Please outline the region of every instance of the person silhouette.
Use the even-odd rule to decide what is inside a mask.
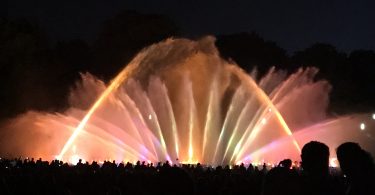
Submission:
[[[375,189],[374,185],[375,177],[375,169],[374,162],[370,154],[364,150],[356,143],[351,142],[347,142],[342,144],[337,148],[336,152],[340,167],[343,173],[348,179],[349,184],[345,194],[350,195],[364,195],[375,194]]]
[[[157,181],[158,183],[158,188],[156,189],[157,193],[155,194],[174,195],[190,195],[195,194],[195,186],[193,178],[189,175],[187,171],[178,167],[174,167],[169,165],[169,163],[159,172]]]
[[[298,181],[298,176],[297,172],[293,169],[291,169],[292,165],[292,161],[289,159],[284,159],[284,160],[280,162],[278,166],[271,169],[266,175],[263,181],[262,191],[261,195],[298,195],[300,190],[296,184]]]
[[[329,147],[323,143],[316,141],[311,141],[303,146],[301,153],[301,161],[302,159],[301,165],[303,169],[301,179],[301,194],[309,194],[313,195],[317,194],[321,195],[330,194],[340,194],[341,192],[338,186],[334,186],[333,178],[329,174]]]

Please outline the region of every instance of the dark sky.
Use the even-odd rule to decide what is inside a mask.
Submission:
[[[125,9],[133,9],[145,13],[160,13],[170,16],[183,30],[186,35],[195,36],[206,34],[224,34],[247,31],[255,31],[268,40],[276,41],[279,45],[290,52],[305,48],[316,42],[324,42],[334,45],[340,50],[348,52],[355,49],[375,49],[375,1],[371,0],[310,0],[306,1],[298,0],[287,1],[275,0],[230,0],[205,1],[193,0],[189,1],[169,0],[93,0],[89,1],[77,0],[73,1],[59,0],[52,1],[48,0],[8,0],[8,9],[7,13],[9,17],[26,17],[39,23],[54,40],[78,38],[83,38],[90,41],[94,39],[104,20]],[[2,13],[7,12],[3,8]]]

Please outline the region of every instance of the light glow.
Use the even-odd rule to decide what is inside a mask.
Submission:
[[[261,122],[264,126],[267,122],[267,121],[264,117]]]
[[[360,125],[360,129],[363,130],[365,130],[366,126],[365,123],[361,123]]]
[[[338,167],[339,163],[337,159],[338,158],[330,158],[330,166],[333,167]]]
[[[69,161],[72,165],[76,165],[80,162],[78,161],[81,160],[81,163],[85,163],[85,160],[80,157],[79,155],[75,154],[76,155],[72,155],[69,160]]]

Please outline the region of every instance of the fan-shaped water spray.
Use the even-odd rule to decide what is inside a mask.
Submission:
[[[237,66],[220,58],[212,37],[207,37],[199,41],[192,41],[184,39],[170,39],[144,49],[116,76],[108,86],[88,73],[84,74],[71,95],[71,108],[62,114],[51,114],[30,112],[8,123],[4,128],[13,130],[5,132],[6,141],[2,141],[2,154],[42,157],[48,159],[57,158],[70,161],[82,158],[90,161],[110,159],[120,161],[148,160],[154,162],[167,160],[176,163],[189,163],[200,162],[214,165],[253,161],[277,162],[283,158],[299,159],[300,146],[309,140],[294,136],[299,129],[305,129],[327,118],[326,113],[330,85],[324,81],[314,81],[317,70],[313,68],[301,69],[288,77],[284,72],[272,69],[261,80],[256,81]],[[319,140],[317,136],[309,135],[312,139]],[[341,131],[335,130],[335,134],[340,135]],[[31,129],[22,132],[20,128]]]

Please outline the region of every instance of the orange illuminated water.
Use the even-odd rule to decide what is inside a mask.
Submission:
[[[143,160],[148,162],[169,161],[176,163],[194,163],[198,162],[214,165],[254,162],[268,162],[275,163],[286,158],[298,160],[300,155],[300,148],[311,139],[318,140],[323,139],[330,147],[336,147],[337,139],[344,141],[359,133],[358,139],[364,143],[373,143],[372,134],[368,129],[357,131],[362,123],[370,127],[372,122],[360,119],[363,115],[353,118],[342,118],[328,120],[326,112],[329,97],[330,85],[325,81],[314,81],[318,69],[312,68],[301,69],[291,75],[272,69],[258,81],[255,73],[248,74],[236,65],[222,59],[214,45],[214,38],[208,37],[198,41],[183,39],[170,39],[143,49],[108,85],[89,74],[83,74],[75,89],[70,95],[71,106],[65,113],[44,113],[30,112],[15,119],[4,128],[6,133],[0,141],[1,153],[7,155],[11,150],[13,155],[42,157],[46,159],[56,158],[71,161],[81,158],[87,161],[98,160],[134,161]],[[351,133],[337,130],[340,122],[345,123],[345,127],[350,128]],[[26,126],[31,131],[22,131]],[[338,138],[333,139],[330,132]]]
[[[71,147],[78,135],[85,127],[94,113],[103,103],[111,93],[116,93],[116,89],[120,86],[125,83],[131,73],[141,66],[140,64],[143,56],[142,55],[137,57],[121,72],[115,78],[95,102],[81,121],[65,144],[57,158],[62,159],[66,152]],[[227,71],[235,75],[241,79],[243,83],[243,85],[249,87],[249,91],[253,90],[257,99],[261,105],[265,105],[266,108],[272,109],[273,113],[276,117],[281,129],[285,132],[285,134],[292,137],[292,133],[288,126],[279,112],[268,97],[249,76],[245,74],[235,66],[229,64],[227,65],[223,65],[223,70]],[[191,105],[189,113],[190,113],[188,124],[189,128],[187,157],[182,157],[178,156],[178,148],[184,148],[183,146],[179,146],[177,141],[175,141],[176,155],[176,159],[179,158],[186,162],[193,162],[197,161],[202,162],[205,157],[194,155],[195,148],[202,147],[194,145],[193,141],[194,117],[194,107],[197,105]],[[237,144],[243,144],[242,149],[233,153],[231,160],[232,162],[234,156],[242,156],[248,145],[257,137],[258,131],[262,129],[258,127],[256,128],[246,130],[251,132],[249,137],[242,137]],[[222,131],[217,142],[214,159],[210,162],[217,164],[216,159],[221,159],[217,155],[223,140],[223,131]],[[164,137],[159,130],[161,145],[165,150],[166,148]],[[297,142],[293,138],[293,143],[295,146],[297,151],[301,151]],[[203,135],[203,139],[207,141],[207,134]],[[191,96],[187,98],[194,101],[194,97]],[[203,146],[202,151],[206,150],[205,146]],[[224,157],[221,160],[220,162],[224,163]],[[225,156],[228,152],[228,148],[225,153]],[[151,115],[149,115],[149,119],[152,119]],[[191,88],[190,92],[194,92]]]

